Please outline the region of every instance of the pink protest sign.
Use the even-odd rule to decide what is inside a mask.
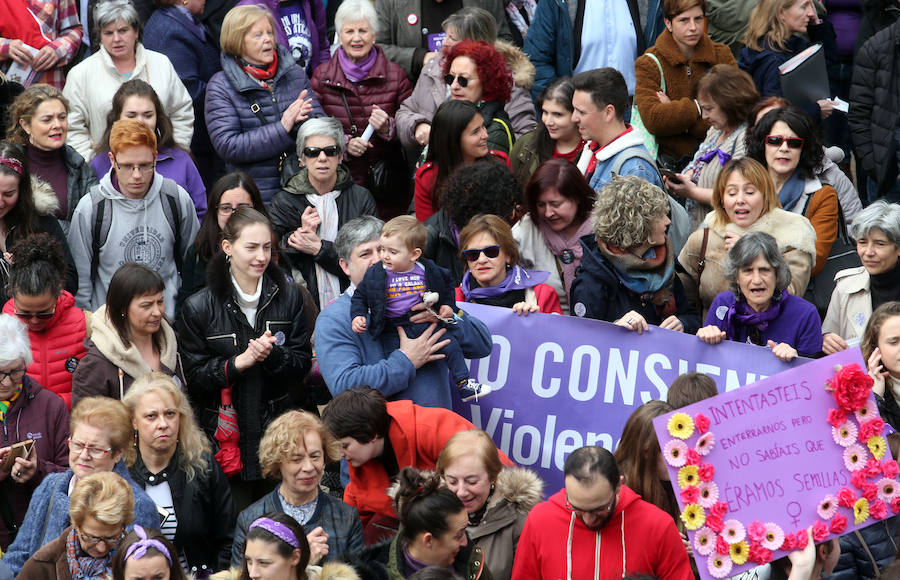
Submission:
[[[660,417],[653,421],[701,575],[705,578],[726,578],[782,556],[806,544],[806,528],[813,526],[814,541],[819,542],[864,527],[900,511],[900,487],[897,464],[892,458],[882,432],[884,427],[871,392],[871,383],[858,348],[820,359]]]

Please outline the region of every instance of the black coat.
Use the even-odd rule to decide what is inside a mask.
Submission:
[[[876,576],[871,560],[854,532],[840,537],[840,558],[831,575],[827,576],[827,580],[875,580]],[[896,516],[859,530],[860,534],[877,562],[880,569],[893,562],[897,553],[897,536],[900,531],[900,517]]]
[[[270,263],[264,274],[255,327],[251,327],[236,301],[224,252],[220,252],[210,262],[207,272],[208,286],[187,299],[177,320],[178,344],[187,381],[188,394],[205,432],[212,438],[216,430],[221,391],[225,387],[233,387],[234,406],[238,414],[239,444],[243,465],[241,476],[243,480],[258,480],[262,477],[258,459],[258,446],[266,426],[279,415],[292,407],[292,398],[302,399],[303,380],[311,366],[310,329],[306,323],[302,297],[299,290],[274,263]],[[267,359],[240,372],[235,365],[235,357],[246,350],[250,339],[260,337],[268,328],[273,334],[284,333],[284,344],[274,346]]]
[[[425,221],[428,233],[427,241],[423,256],[434,261],[437,265],[450,271],[454,282],[459,285],[465,272],[457,243],[454,238],[450,228],[450,219],[445,210],[440,210]]]
[[[98,177],[88,162],[71,146],[65,145],[63,149],[63,159],[66,167],[67,177],[66,181],[68,210],[66,215],[59,220],[66,222],[63,226],[66,231],[79,200],[88,194],[90,188],[99,183]]]
[[[236,515],[229,484],[220,466],[210,452],[203,453],[208,468],[201,470],[195,469],[195,476],[190,480],[178,464],[179,452],[175,454],[167,467],[159,473],[151,475],[138,451],[136,462],[128,469],[134,481],[143,488],[167,481],[171,490],[177,525],[175,540],[175,547],[186,556],[189,572],[196,573],[203,570],[213,572],[227,568],[230,562],[230,552],[236,521]]]

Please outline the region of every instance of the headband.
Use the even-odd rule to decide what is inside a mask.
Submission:
[[[266,517],[261,517],[256,520],[250,525],[249,529],[259,527],[269,532],[294,548],[299,548],[300,544],[294,532],[286,525]]]
[[[24,171],[23,165],[18,159],[6,157],[0,157],[0,164],[8,167],[17,173],[17,174],[22,175]]]
[[[143,527],[139,525],[135,525],[133,529],[139,540],[130,545],[126,551],[125,560],[130,559],[133,555],[135,560],[143,558],[147,554],[148,548],[156,548],[167,560],[171,568],[172,565],[172,558],[169,551],[163,543],[155,539],[148,539],[146,532]]]

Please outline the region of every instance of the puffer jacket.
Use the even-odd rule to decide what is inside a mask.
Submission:
[[[358,554],[365,546],[362,526],[358,511],[354,508],[332,497],[327,493],[320,489],[318,493],[316,508],[311,518],[304,526],[304,530],[308,533],[321,526],[327,535],[328,551],[326,561],[346,561]],[[230,555],[232,566],[239,566],[243,558],[247,532],[251,523],[264,515],[272,513],[285,513],[279,495],[280,485],[274,490],[242,511],[234,528],[234,539]]]
[[[234,56],[222,53],[221,58],[222,70],[214,75],[208,83],[205,106],[207,126],[214,149],[226,163],[229,170],[244,170],[251,176],[260,190],[264,201],[268,201],[280,187],[280,157],[293,152],[297,126],[289,133],[281,124],[282,114],[298,97],[303,90],[308,90],[307,98],[311,98],[313,107],[309,118],[324,116],[305,72],[295,64],[288,50],[278,45],[278,65],[275,77],[266,83],[273,89],[268,90],[242,70]],[[269,122],[264,125],[252,110],[250,98],[257,103],[263,116]]]
[[[270,263],[264,274],[255,324],[252,328],[237,303],[224,252],[220,252],[210,262],[207,272],[208,286],[186,300],[177,322],[179,345],[187,379],[187,391],[200,424],[212,441],[216,429],[222,388],[232,387],[234,407],[238,415],[242,464],[241,479],[251,481],[259,480],[262,476],[258,460],[258,446],[266,426],[283,412],[293,407],[292,397],[301,398],[304,379],[311,365],[310,334],[299,290],[274,263]],[[284,336],[282,345],[275,344],[266,360],[240,372],[235,365],[235,357],[245,351],[251,338],[257,338],[267,331]]]
[[[193,479],[188,479],[185,471],[179,465],[180,449],[172,458],[168,466],[158,474],[152,474],[145,465],[139,451],[129,471],[135,482],[143,488],[166,481],[170,486],[177,525],[174,543],[179,552],[183,553],[188,565],[187,571],[196,574],[202,571],[214,572],[229,567],[230,551],[236,518],[235,508],[228,482],[218,463],[211,453],[205,451],[202,456],[207,468],[201,469],[196,465]]]
[[[316,264],[338,277],[341,282],[341,291],[345,290],[349,284],[349,279],[340,267],[339,260],[333,241],[323,240],[321,250],[314,256],[297,251],[288,245],[287,240],[294,231],[301,226],[301,216],[306,208],[315,206],[309,201],[308,195],[319,195],[309,181],[308,169],[304,167],[300,172],[292,177],[283,190],[279,191],[272,199],[269,208],[270,216],[277,235],[282,241],[283,255],[287,257],[293,267],[300,271],[313,298],[320,309],[327,305],[319,304],[318,286],[316,275]],[[349,171],[344,165],[338,165],[335,189],[341,193],[335,200],[338,214],[338,228],[348,221],[364,215],[378,216],[375,202],[368,190],[353,182]]]
[[[876,574],[872,561],[856,533],[850,533],[840,537],[840,558],[831,575],[825,577],[825,580],[875,580]],[[881,521],[858,531],[869,550],[876,561],[879,568],[889,565],[895,558],[898,550],[896,539],[900,530],[900,516],[895,516],[889,519]]]
[[[57,298],[55,311],[44,330],[40,332],[28,331],[33,361],[27,370],[28,376],[48,390],[60,396],[70,410],[72,405],[72,386],[73,374],[78,362],[85,354],[84,340],[89,334],[89,314],[74,306],[74,298],[68,291],[62,291]],[[3,307],[3,314],[15,315],[15,302],[10,298]]]
[[[850,105],[848,121],[855,152],[867,172],[875,178],[878,184],[877,195],[881,195],[893,185],[897,170],[897,163],[891,156],[894,140],[894,133],[900,114],[900,19],[889,27],[881,31],[870,39],[858,50],[855,58],[850,93]]]
[[[356,183],[364,186],[369,164],[401,154],[397,140],[394,117],[402,102],[410,96],[412,87],[401,66],[388,60],[379,46],[372,46],[377,55],[374,63],[367,76],[356,83],[349,81],[340,65],[337,53],[329,60],[316,69],[311,80],[312,86],[325,113],[341,121],[345,135],[352,137],[361,136],[366,127],[374,105],[385,111],[390,118],[390,133],[386,138],[376,133],[369,142],[373,147],[360,157],[347,156],[345,161]],[[348,107],[353,118],[348,118]]]

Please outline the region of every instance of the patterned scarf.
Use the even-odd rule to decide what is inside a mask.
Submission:
[[[0,401],[0,422],[5,421],[6,415],[9,410],[17,399],[21,393],[22,388],[22,384],[20,383],[12,397],[8,400]]]
[[[102,578],[111,575],[111,562],[113,555],[113,551],[111,551],[104,556],[99,558],[95,558],[87,554],[81,549],[77,533],[74,526],[73,526],[67,536],[66,543],[66,555],[68,564],[73,580],[86,580],[99,577]]]
[[[278,66],[278,55],[276,50],[273,55],[273,60],[271,64],[265,67],[261,67],[250,63],[239,57],[234,58],[243,71],[253,78],[258,80],[265,89],[270,90],[270,85],[264,81],[271,80],[275,76]]]
[[[580,237],[592,233],[593,227],[590,219],[586,219],[579,227],[576,233],[571,237],[567,237],[561,232],[556,232],[542,219],[532,216],[549,248],[556,260],[557,266],[562,272],[562,282],[564,290],[568,296],[577,267],[581,264],[583,247],[580,242]]]

